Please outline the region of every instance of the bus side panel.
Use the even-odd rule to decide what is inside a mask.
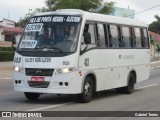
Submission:
[[[94,75],[95,73],[96,79],[96,90],[98,91],[105,90],[106,86],[106,85],[111,88],[113,88],[117,82],[118,75],[117,74],[117,69],[116,67],[112,68],[110,66],[110,60],[109,56],[110,57],[112,53],[109,53],[111,52],[105,49],[92,49],[94,50],[90,50],[85,53],[84,54],[80,56],[79,61],[79,70],[83,71],[84,72],[89,71],[93,71]],[[86,64],[87,63],[89,64]]]
[[[97,86],[96,90],[98,91],[120,87],[126,86],[128,82],[127,80],[129,75],[131,71],[135,71],[136,75],[137,82],[140,82],[149,78],[150,67],[149,64],[150,58],[148,49],[94,49],[87,51],[87,52],[80,56],[79,65],[79,69],[85,72],[88,71],[92,71],[95,73],[96,79],[96,84],[97,82],[96,88]]]

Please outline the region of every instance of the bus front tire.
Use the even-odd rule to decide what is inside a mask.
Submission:
[[[134,91],[135,77],[133,73],[130,73],[128,80],[128,85],[124,87],[118,88],[115,90],[119,93],[123,93],[130,94]]]
[[[34,93],[24,92],[26,98],[31,101],[36,100],[39,98],[40,94],[38,93]]]
[[[79,102],[83,103],[87,103],[91,101],[93,96],[93,82],[91,78],[92,77],[86,77],[86,78],[83,85],[83,90],[81,94],[78,94],[78,98]]]

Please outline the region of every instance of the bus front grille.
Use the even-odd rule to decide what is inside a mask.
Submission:
[[[52,76],[52,75],[54,71],[54,69],[42,69],[30,68],[26,68],[25,71],[26,75],[29,76]]]
[[[48,87],[50,82],[49,81],[39,82],[32,81],[28,81],[29,86],[35,88],[47,88]]]

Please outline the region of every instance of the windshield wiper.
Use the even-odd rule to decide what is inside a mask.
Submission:
[[[55,47],[50,47],[50,49],[55,49],[66,55],[67,55],[66,52],[65,52],[59,48]]]
[[[65,52],[59,48],[55,47],[43,46],[45,47],[34,48],[37,49],[46,49],[44,48],[49,49],[55,50],[54,49],[59,51],[64,54],[67,55],[66,52]]]

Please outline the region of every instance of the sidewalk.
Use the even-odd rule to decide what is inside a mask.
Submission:
[[[151,69],[155,69],[160,68],[160,61],[155,61],[150,63],[150,67]]]
[[[0,78],[12,78],[13,64],[13,62],[0,62]]]
[[[0,62],[0,80],[2,78],[6,78],[7,79],[8,78],[12,78],[13,74],[12,76],[13,68],[13,62]],[[160,68],[160,61],[154,61],[156,62],[151,62],[150,65],[151,69],[155,69]]]

